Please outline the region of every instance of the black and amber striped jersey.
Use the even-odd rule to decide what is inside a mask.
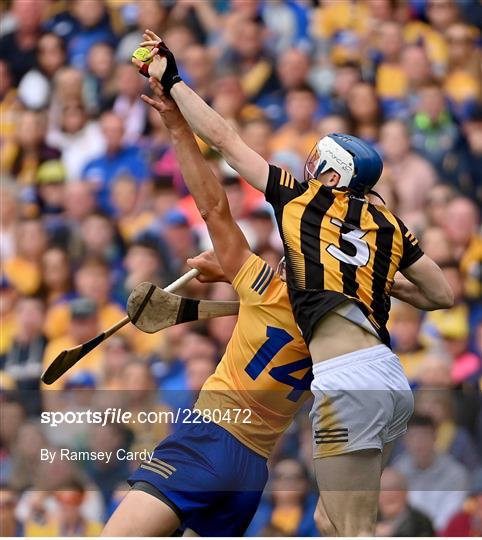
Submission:
[[[386,327],[390,306],[389,294],[394,281],[395,273],[411,265],[423,255],[417,240],[401,221],[383,206],[371,204],[366,199],[354,196],[346,191],[327,188],[315,179],[302,184],[286,171],[271,164],[265,198],[274,208],[277,222],[284,245],[287,264],[287,279],[294,315],[307,343],[311,340],[314,327],[321,318],[348,300],[354,301],[374,328],[383,342],[390,346],[390,338]]]

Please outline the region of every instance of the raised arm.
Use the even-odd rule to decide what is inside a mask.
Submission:
[[[206,223],[220,264],[227,279],[231,281],[251,254],[250,248],[246,239],[231,214],[227,198],[224,190],[204,159],[195,140],[192,132],[175,103],[170,99],[164,96],[159,82],[151,77],[150,84],[157,99],[155,100],[145,95],[141,96],[144,101],[159,111],[164,122],[169,131],[172,143],[186,184],[202,216]]]
[[[428,311],[453,307],[454,300],[453,291],[444,276],[442,271],[435,262],[426,255],[424,255],[410,266],[401,271],[403,276],[407,279],[401,278],[396,279],[391,291],[391,296],[406,302],[419,309]]]
[[[167,60],[161,58],[157,55],[153,55],[153,60],[147,68],[150,76],[155,78],[168,86],[167,90],[176,102],[182,114],[189,124],[194,132],[209,145],[219,151],[228,164],[234,169],[249,183],[258,190],[265,192],[269,171],[269,165],[263,158],[248,146],[230,124],[225,120],[179,78],[174,57],[164,44],[160,54],[165,53]],[[161,38],[148,29],[144,35],[145,40],[141,45],[147,47],[155,47],[161,42]],[[136,66],[142,68],[142,63],[137,60],[132,59]],[[169,75],[170,82],[166,83],[167,78],[165,74]],[[175,78],[175,83],[171,86],[172,78]]]

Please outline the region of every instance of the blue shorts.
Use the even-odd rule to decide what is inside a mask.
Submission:
[[[267,460],[244,445],[223,428],[214,423],[184,424],[174,433],[162,441],[155,450],[151,461],[142,463],[135,473],[128,479],[130,485],[140,482],[146,482],[156,488],[178,515],[183,525],[202,536],[242,536],[250,523],[255,513],[268,478]]]

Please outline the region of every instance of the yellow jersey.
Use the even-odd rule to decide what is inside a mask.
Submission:
[[[240,298],[238,321],[224,355],[215,372],[204,384],[194,408],[199,410],[205,416],[211,416],[213,420],[228,431],[242,443],[264,457],[268,457],[280,435],[288,428],[295,414],[310,395],[309,391],[312,378],[312,363],[306,346],[295,322],[288,295],[287,286],[269,265],[254,253],[244,264],[233,281],[233,286]]]

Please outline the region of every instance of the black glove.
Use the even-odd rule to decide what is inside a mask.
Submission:
[[[154,47],[159,49],[158,54],[166,58],[167,62],[165,71],[160,81],[163,87],[164,92],[166,95],[170,95],[170,91],[173,85],[183,80],[179,75],[177,65],[174,56],[165,43],[161,41]],[[143,76],[149,77],[148,64],[143,64],[139,71]]]

